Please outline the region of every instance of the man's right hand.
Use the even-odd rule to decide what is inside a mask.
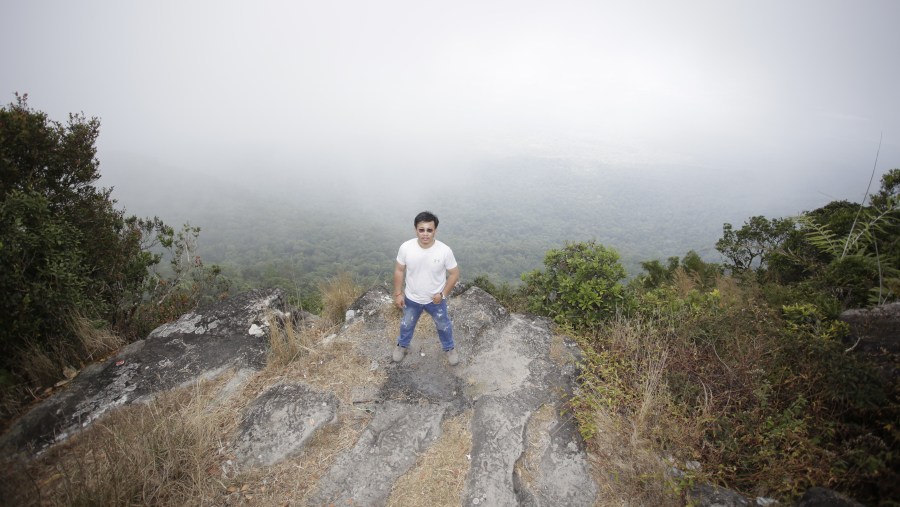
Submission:
[[[405,308],[405,299],[403,294],[401,293],[402,294],[397,294],[394,296],[394,300],[395,306],[396,306],[401,309]]]

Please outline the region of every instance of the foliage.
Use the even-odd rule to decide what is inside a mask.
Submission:
[[[726,259],[726,267],[735,272],[745,271],[754,268],[765,268],[770,258],[787,238],[794,227],[794,222],[790,219],[767,219],[763,216],[753,216],[739,229],[735,230],[731,223],[723,224],[723,237],[716,242],[716,248]]]
[[[91,319],[99,318],[113,321],[120,304],[143,285],[148,270],[159,259],[141,249],[141,236],[133,230],[137,222],[124,218],[123,213],[114,209],[108,191],[92,185],[100,177],[94,144],[99,132],[99,120],[71,114],[66,125],[50,120],[45,113],[29,109],[26,96],[17,97],[17,102],[0,110],[0,252],[4,267],[0,280],[0,347],[3,353],[0,368],[29,377],[20,367],[22,355],[31,352],[45,353],[57,360],[57,373],[69,362],[79,360],[76,334],[69,324],[76,315]]]
[[[896,421],[900,416],[895,379],[880,376],[877,370],[859,357],[845,353],[846,324],[835,320],[834,302],[809,285],[795,284],[766,295],[783,302],[775,310],[754,282],[736,278],[716,278],[715,288],[704,288],[697,284],[685,290],[674,277],[649,290],[636,283],[634,313],[609,321],[580,341],[586,350],[580,376],[582,388],[573,401],[579,426],[591,445],[600,445],[607,438],[598,426],[599,413],[620,414],[647,441],[653,441],[661,453],[702,463],[702,478],[752,493],[761,491],[787,499],[795,498],[812,485],[823,485],[845,491],[860,500],[876,503],[892,496],[898,468]],[[662,364],[663,378],[659,391],[647,388]],[[639,420],[651,419],[660,431],[638,430]],[[824,302],[823,308],[811,301]]]
[[[183,260],[200,228],[187,228],[177,235],[158,218],[140,219],[116,209],[109,190],[93,186],[100,176],[95,144],[99,133],[99,120],[71,114],[65,126],[28,107],[27,96],[17,96],[17,102],[0,109],[0,260],[4,268],[0,274],[0,377],[9,382],[3,386],[4,413],[13,385],[45,384],[61,377],[63,369],[76,366],[95,354],[81,336],[90,330],[77,322],[88,321],[95,327],[110,327],[129,338],[141,335],[165,320],[179,316],[191,306],[220,294],[224,288],[217,267],[205,268],[195,254],[190,261]],[[150,270],[164,257],[159,247],[173,254],[173,276],[167,279]]]
[[[658,260],[645,261],[640,264],[646,273],[638,275],[635,279],[637,284],[646,289],[652,289],[672,284],[680,276],[690,277],[695,285],[706,288],[714,286],[717,277],[723,272],[720,265],[704,261],[697,252],[690,250],[681,260],[678,256],[669,257],[665,266]]]
[[[822,207],[793,218],[771,219],[760,216],[753,217],[736,231],[728,222],[723,227],[723,236],[715,246],[727,259],[726,265],[735,273],[755,272],[755,279],[761,282],[788,286],[799,284],[836,299],[843,308],[880,304],[896,299],[900,288],[900,190],[900,169],[893,169],[882,176],[881,190],[870,196],[870,206],[842,201],[834,201]],[[661,265],[645,265],[649,279],[667,280],[659,275]]]
[[[75,227],[50,211],[48,200],[38,193],[15,190],[5,195],[0,207],[0,259],[4,267],[0,276],[0,312],[2,320],[0,327],[0,352],[4,358],[11,358],[25,342],[53,335],[65,327],[67,316],[73,312],[87,312],[89,305],[86,290],[90,283],[82,251],[77,248],[81,236]]]
[[[898,295],[895,288],[900,284],[900,218],[900,199],[896,194],[895,182],[900,176],[900,170],[895,169],[885,174],[882,179],[882,187],[878,193],[872,196],[873,205],[867,206],[834,203],[798,218],[806,241],[819,253],[818,257],[804,259],[814,277],[818,279],[824,290],[830,291],[847,307],[864,306],[868,304],[879,304],[895,299]]]
[[[528,307],[533,312],[550,316],[558,323],[570,325],[578,330],[595,326],[614,315],[617,307],[624,303],[625,297],[624,287],[619,283],[627,275],[619,262],[618,252],[593,242],[569,243],[562,250],[548,250],[544,260],[545,271],[536,270],[522,275],[528,300]]]
[[[199,254],[197,244],[200,228],[186,223],[178,233],[155,218],[153,222],[133,219],[135,226],[160,230],[152,242],[143,247],[161,252],[154,254],[155,258],[169,258],[168,268],[164,273],[154,269],[147,273],[141,289],[130,293],[131,298],[121,301],[115,321],[117,332],[131,339],[143,337],[161,323],[174,320],[197,307],[226,297],[231,289],[231,281],[223,276],[219,265],[207,266]]]

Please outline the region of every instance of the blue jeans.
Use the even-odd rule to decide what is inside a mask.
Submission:
[[[401,347],[408,348],[410,344],[418,321],[423,310],[430,314],[434,321],[443,350],[448,351],[455,348],[452,329],[452,323],[448,312],[446,300],[443,300],[438,304],[431,303],[423,304],[417,303],[404,296],[406,306],[403,310],[403,314],[400,325],[400,335],[398,339],[398,343]]]

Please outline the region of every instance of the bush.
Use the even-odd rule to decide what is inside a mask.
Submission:
[[[71,114],[65,126],[28,106],[26,96],[17,96],[17,102],[0,109],[0,266],[0,387],[0,415],[5,416],[15,409],[18,390],[41,386],[60,378],[65,367],[77,367],[98,353],[96,332],[84,342],[86,327],[77,323],[87,320],[103,334],[112,328],[127,338],[140,337],[160,323],[180,315],[198,303],[216,298],[228,288],[216,266],[204,267],[194,248],[199,228],[186,226],[178,235],[158,219],[131,218],[115,208],[110,190],[93,186],[100,177],[95,145],[99,132],[99,120]],[[168,280],[151,271],[163,256],[150,250],[157,245],[172,252],[173,278]],[[102,342],[114,343],[104,336]]]
[[[833,319],[838,302],[809,285],[794,285],[777,290],[767,285],[765,298],[755,282],[736,283],[734,278],[717,278],[715,290],[679,287],[675,276],[667,284],[661,276],[659,288],[648,290],[637,283],[633,311],[580,335],[585,352],[579,375],[581,387],[571,402],[581,432],[599,456],[613,452],[620,456],[612,462],[624,485],[648,474],[666,480],[663,472],[638,464],[643,446],[654,446],[658,455],[672,456],[676,467],[689,460],[703,464],[691,479],[715,482],[744,492],[793,500],[813,485],[831,487],[872,505],[896,497],[898,438],[895,425],[900,415],[895,381],[884,377],[858,355],[846,353],[842,340],[848,326]],[[610,451],[610,440],[617,431],[623,434],[615,451]],[[618,421],[627,431],[608,426],[610,419]]]
[[[613,316],[625,300],[625,290],[619,282],[627,276],[625,270],[619,262],[618,252],[593,242],[569,243],[562,250],[549,250],[544,258],[545,271],[536,270],[523,275],[529,310],[536,313],[551,316],[557,323],[571,326],[576,329],[584,329],[596,326]]]

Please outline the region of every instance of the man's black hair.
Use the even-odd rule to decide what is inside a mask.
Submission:
[[[422,222],[434,222],[435,229],[437,229],[439,222],[438,218],[434,214],[429,211],[424,211],[415,216],[414,222],[414,227],[417,227],[418,224]]]

